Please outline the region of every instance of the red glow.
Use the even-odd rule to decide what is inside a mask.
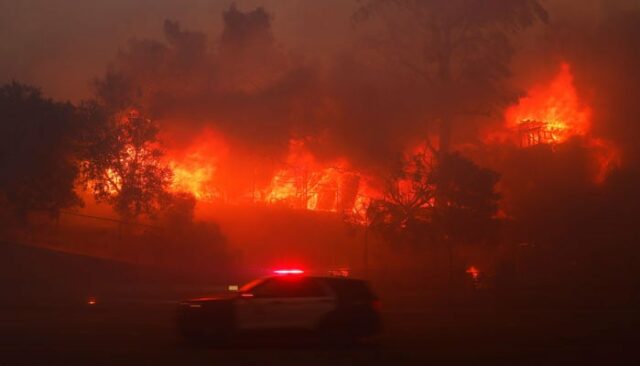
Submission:
[[[273,273],[279,275],[295,275],[304,274],[304,271],[300,269],[277,269],[279,270],[274,270]]]
[[[365,210],[372,193],[367,184],[368,178],[356,171],[346,159],[337,159],[330,161],[320,161],[306,148],[306,139],[290,139],[288,155],[284,160],[273,165],[273,171],[265,173],[258,173],[260,162],[250,157],[244,158],[240,155],[229,155],[230,148],[224,137],[214,131],[206,129],[188,147],[170,149],[167,153],[167,161],[173,173],[172,191],[192,193],[199,202],[231,204],[249,202],[262,205],[284,206],[295,209],[304,209],[313,211],[338,212],[361,216]],[[165,139],[171,140],[170,134]]]
[[[95,305],[97,304],[97,300],[94,298],[90,298],[87,300],[87,304],[90,305]]]
[[[480,272],[475,266],[470,266],[465,272],[471,276],[473,280],[477,280],[479,278]]]

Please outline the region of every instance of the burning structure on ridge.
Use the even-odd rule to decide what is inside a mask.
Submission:
[[[548,144],[555,143],[557,140],[555,136],[560,130],[549,129],[547,122],[535,120],[524,120],[519,123],[517,131],[520,145],[522,148],[531,147],[540,144]]]

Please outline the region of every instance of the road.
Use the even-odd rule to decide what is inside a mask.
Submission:
[[[450,365],[586,365],[640,364],[637,353],[640,324],[640,308],[597,310],[586,303],[581,308],[535,307],[508,312],[488,306],[436,307],[414,300],[393,302],[402,296],[381,293],[385,328],[378,337],[351,348],[327,347],[303,339],[241,340],[224,348],[188,346],[179,338],[174,327],[174,312],[177,300],[185,296],[214,289],[209,287],[194,288],[192,283],[170,286],[172,277],[156,275],[120,264],[34,248],[6,244],[0,246],[0,359],[0,365],[293,365]],[[88,293],[96,294],[97,305],[87,305]]]
[[[608,365],[625,363],[635,357],[635,327],[620,328],[621,324],[582,322],[581,317],[593,318],[594,314],[552,316],[544,312],[532,312],[519,314],[511,319],[470,310],[447,311],[423,310],[385,313],[385,330],[380,336],[352,347],[332,347],[318,344],[310,340],[284,339],[239,340],[223,348],[190,346],[184,343],[174,330],[173,316],[174,304],[170,302],[140,301],[105,305],[51,306],[27,306],[3,308],[0,313],[1,336],[0,341],[0,365],[7,365],[199,365],[406,365],[429,364],[503,365],[595,364]]]

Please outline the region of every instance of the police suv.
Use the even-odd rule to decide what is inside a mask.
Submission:
[[[255,280],[236,291],[217,296],[192,299],[180,303],[178,314],[178,325],[181,332],[187,339],[196,341],[209,340],[226,340],[235,335],[257,331],[307,330],[323,336],[353,339],[374,334],[380,330],[379,300],[372,292],[366,281],[348,278],[344,276],[317,276],[305,275],[302,270],[276,270],[273,275]]]

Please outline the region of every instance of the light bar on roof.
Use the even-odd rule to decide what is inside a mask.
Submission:
[[[274,270],[273,273],[279,275],[288,275],[303,274],[304,272],[303,270],[299,269],[276,269],[278,270]]]

